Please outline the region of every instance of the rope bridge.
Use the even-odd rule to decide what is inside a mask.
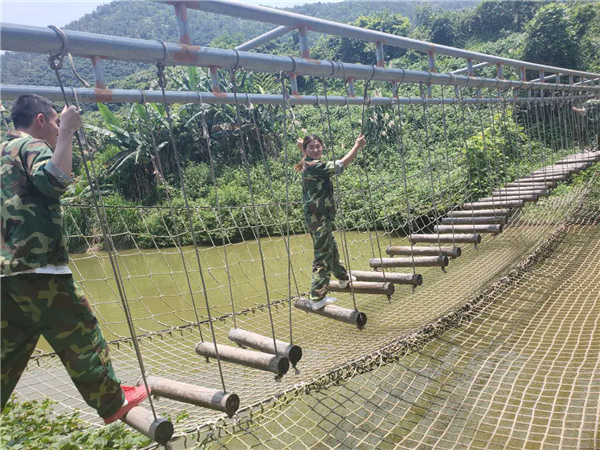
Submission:
[[[284,70],[279,71],[280,95],[275,98],[237,92],[250,58],[236,49],[229,76],[232,93],[223,93],[212,64],[213,93],[192,93],[203,152],[208,156],[215,205],[200,207],[190,203],[185,188],[192,181],[182,168],[170,105],[182,101],[181,93],[167,90],[166,64],[173,56],[172,44],[160,43],[162,58],[157,58],[159,92],[137,91],[142,108],[149,117],[148,103],[161,103],[183,201],[172,199],[153,129],[140,122],[140,132],[150,136],[153,168],[166,195],[154,206],[109,206],[103,196],[89,138],[78,136],[94,204],[69,203],[64,209],[71,244],[87,251],[71,255],[72,270],[101,323],[119,377],[126,383],[146,383],[156,395],[150,402],[154,421],[161,415],[176,419],[174,437],[159,438],[148,425],[141,430],[163,445],[182,446],[294,448],[481,447],[523,448],[525,443],[585,447],[598,446],[598,373],[594,337],[597,333],[598,235],[600,184],[597,177],[599,104],[585,103],[585,117],[577,110],[598,87],[559,83],[529,82],[522,69],[520,83],[508,80],[509,70],[500,71],[495,81],[481,77],[467,76],[436,74],[430,55],[429,72],[395,70],[400,78],[387,83],[376,66],[364,79],[362,99],[354,94],[353,70],[365,74],[358,65],[331,62],[331,76],[341,75],[345,96],[329,95],[336,86],[324,74],[314,80],[319,92],[311,97],[297,97],[295,73],[326,62],[290,57],[293,67],[288,86]],[[305,295],[311,279],[312,242],[299,213],[301,199],[289,154],[303,122],[317,114],[330,159],[338,158],[345,138],[354,139],[361,131],[373,145],[357,164],[335,180],[339,239],[343,262],[358,279],[347,288],[330,282],[340,301],[311,313]],[[95,425],[99,420],[82,402],[55,353],[41,345],[18,386],[17,395],[31,399],[48,396],[58,401],[59,414],[81,408],[83,418]],[[215,148],[226,140],[237,143],[249,203],[224,202],[221,181],[215,174]],[[52,59],[60,90],[43,91],[77,103],[108,98],[106,92],[63,87],[60,71],[63,58],[89,37],[53,29],[62,46]],[[259,104],[281,104],[281,156],[269,157],[252,98]],[[208,101],[232,105],[228,132],[218,138],[207,127]],[[253,141],[258,144],[269,198],[257,194],[248,156]],[[132,98],[133,92],[114,92],[109,100]],[[378,179],[390,166],[395,168],[393,179]],[[275,161],[284,169],[279,180],[272,174]],[[588,170],[581,181],[571,184],[572,175]],[[394,153],[381,151],[391,141]],[[447,123],[460,123],[458,132]]]

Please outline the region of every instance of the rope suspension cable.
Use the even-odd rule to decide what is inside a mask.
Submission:
[[[284,102],[283,105],[283,136],[284,158],[285,177],[286,187],[286,238],[285,242],[288,260],[288,292],[289,304],[288,302],[290,344],[293,344],[292,300],[292,290],[291,279],[293,275],[296,288],[297,297],[300,298],[300,294],[297,280],[293,271],[293,267],[291,258],[290,225],[290,208],[289,185],[290,177],[288,147],[287,114],[287,110],[289,107],[289,99],[285,84],[284,74],[280,71],[280,77],[281,89]],[[270,171],[268,171],[270,188],[275,202],[275,200]],[[266,159],[261,143],[261,153],[266,164]]]
[[[157,62],[157,75],[158,83],[162,93],[163,106],[166,114],[170,141],[172,146],[181,187],[188,220],[188,224],[193,245],[199,272],[211,333],[213,340],[221,384],[225,393],[227,392],[219,354],[209,300],[200,256],[196,240],[191,208],[190,207],[186,189],[183,171],[176,142],[173,131],[173,122],[170,111],[165,92],[166,86],[166,81],[164,60],[166,59],[167,53],[165,44],[161,41],[164,51],[164,56],[163,60]],[[194,301],[193,303],[194,312],[199,329],[201,328],[198,312]],[[202,342],[204,342],[202,335],[201,336]]]
[[[444,84],[441,87],[441,104],[442,120],[444,141],[445,157],[447,169],[448,202],[447,208],[451,210],[453,203],[452,183],[451,176],[451,171],[447,130],[446,114],[444,98]],[[452,242],[453,248],[456,248],[455,235],[455,229],[453,225],[452,230]],[[455,76],[451,74],[452,80]],[[454,222],[451,223],[454,225]]]
[[[510,151],[510,159],[515,158],[516,162],[517,179],[521,176],[520,160],[520,156],[518,139],[519,127],[514,118],[514,106],[512,110],[512,118],[508,119],[507,109],[508,111],[507,98],[507,90],[502,90],[501,93],[502,98],[501,107],[501,119],[508,136],[508,143]],[[503,165],[505,177],[505,181],[509,181],[510,179],[509,169],[507,167],[507,157],[503,145]],[[515,124],[517,135],[517,144],[514,143],[512,137],[512,133],[510,129],[511,124]],[[520,194],[520,187],[519,192]]]
[[[350,256],[347,243],[346,232],[347,227],[341,197],[339,176],[336,172],[335,177],[335,189],[342,225],[341,231],[344,256],[350,274],[352,273]],[[329,145],[327,146],[333,160],[335,160],[335,151],[333,147],[334,143],[330,117],[331,115],[329,105],[326,82],[325,76],[323,74],[322,79],[326,112],[326,122],[321,119],[324,134],[328,137]],[[351,283],[351,292],[354,309],[358,312],[355,293]],[[323,114],[319,104],[318,103],[319,111],[323,120]],[[324,128],[327,123],[327,129]]]
[[[183,252],[183,246],[181,242],[179,224],[173,207],[170,189],[165,177],[161,159],[156,141],[156,137],[154,132],[150,123],[150,114],[148,109],[144,91],[140,90],[142,98],[141,103],[144,109],[145,115],[145,127],[151,138],[152,146],[151,161],[156,170],[159,179],[164,188],[170,216],[173,220],[173,224],[175,228],[175,244],[179,254],[180,254],[188,288],[193,306],[195,306],[194,297],[188,265]],[[139,122],[140,130],[142,127],[142,117],[140,114]],[[199,326],[200,337],[203,341],[202,328]]]
[[[376,244],[378,251],[379,257],[382,261],[383,258],[377,225],[375,207],[373,201],[369,176],[367,168],[367,164],[365,152],[361,152],[361,157],[365,174],[366,185],[371,212],[371,215],[375,230]],[[360,134],[364,136],[365,128],[365,119],[367,107],[371,105],[371,101],[368,97],[368,87],[372,80],[375,73],[375,67],[372,66],[373,71],[370,80],[365,79],[363,98],[361,122],[361,130]],[[385,203],[385,195],[383,199],[384,214],[387,218],[387,211]],[[351,123],[350,109],[347,101],[346,101],[350,122]],[[385,222],[382,220],[382,224],[386,233],[390,234],[388,230],[385,227]],[[385,268],[382,263],[382,272],[385,277]],[[345,78],[345,84],[347,89],[347,81]],[[348,94],[346,90],[346,100]],[[378,160],[379,158],[379,148],[378,150]],[[360,170],[359,172],[359,178],[360,176]]]
[[[409,237],[413,235],[413,219],[411,211],[410,198],[408,187],[407,178],[406,149],[404,143],[403,119],[404,115],[403,105],[398,102],[397,106],[398,118],[399,116],[397,127],[398,127],[399,147],[402,164],[402,173],[404,192],[406,202],[407,226],[408,224]],[[413,274],[413,276],[416,275],[416,270],[413,240],[409,238],[411,263]],[[398,93],[406,72],[404,70],[403,73],[402,79],[398,84]],[[416,286],[412,286],[412,291],[414,292]]]
[[[222,214],[219,194],[218,189],[219,188],[215,173],[214,161],[210,136],[206,120],[206,110],[201,95],[198,91],[198,96],[201,103],[202,111],[200,117],[203,137],[205,141],[209,157],[211,182],[213,183],[216,207],[216,216],[220,231],[225,267],[228,281],[229,295],[234,328],[237,328],[237,321],[234,300],[229,262],[227,249],[227,245],[222,218]]]
[[[468,137],[466,125],[467,120],[466,105],[461,88],[457,86],[454,90],[456,103],[453,103],[456,109],[457,101],[460,106],[461,116],[461,123],[462,125],[465,156],[465,170],[467,174],[467,182],[465,200],[473,200],[473,190],[474,184],[472,178],[472,174],[471,167],[476,165],[470,159],[469,152]],[[475,226],[475,213],[473,209],[471,209],[471,213],[472,225]]]
[[[545,132],[543,135],[540,126],[540,114],[539,110],[542,106],[542,102],[543,100],[541,96],[541,89],[540,91],[540,101],[536,103],[534,101],[534,106],[535,106],[534,110],[536,123],[536,127],[538,134],[538,141],[542,147],[542,158],[544,181],[546,181],[547,173],[546,169],[548,162],[546,145],[545,138]]]
[[[429,129],[427,117],[428,111],[428,106],[425,92],[423,82],[419,82],[419,91],[422,102],[422,116],[424,127],[422,142],[423,142],[427,152],[427,161],[429,166],[427,170],[429,174],[429,182],[430,194],[433,207],[434,217],[435,223],[439,223],[441,217],[439,213],[435,196],[435,189],[433,177],[434,166],[432,165],[430,141],[429,140]],[[438,248],[441,255],[441,233],[437,232],[437,236]],[[445,273],[445,269],[442,265],[442,269]]]
[[[483,158],[485,162],[485,168],[486,174],[491,174],[492,172],[490,168],[488,147],[487,140],[485,134],[484,121],[485,117],[484,104],[478,106],[478,115],[481,134],[482,138],[483,152]],[[485,189],[482,188],[482,192],[488,192],[493,182],[490,182],[490,179],[493,179],[493,176],[488,176],[487,182],[485,185]],[[496,210],[494,198],[492,196],[492,208],[494,211]],[[481,182],[481,172],[479,172],[480,178],[480,184]],[[499,204],[502,205],[502,202]],[[494,216],[495,218],[495,211]]]
[[[291,278],[293,277],[298,297],[300,297],[299,285],[291,262],[291,250],[289,236],[289,174],[287,164],[288,160],[287,145],[288,140],[287,125],[287,110],[289,107],[289,100],[285,86],[284,72],[280,72],[280,78],[282,85],[282,94],[284,101],[283,107],[284,151],[286,186],[286,224],[287,230],[285,234],[287,237],[284,241],[289,262],[288,269],[289,284],[290,288],[289,297],[291,299]],[[256,116],[257,112],[255,107],[251,104],[248,98],[247,108],[256,133],[260,151],[267,178],[271,196],[278,213],[282,212],[280,204],[277,200],[273,186],[272,173],[264,147],[264,139],[259,126]],[[280,231],[282,236],[284,235],[283,225],[279,224]],[[250,77],[250,90],[253,91],[253,81]],[[291,310],[291,301],[290,302],[290,312]]]
[[[361,151],[361,160],[365,174],[366,188],[368,195],[368,199],[365,199],[361,174],[359,169],[358,171],[359,187],[365,203],[368,201],[369,209],[369,214],[373,223],[375,228],[376,245],[380,260],[383,260],[383,256],[382,252],[376,223],[375,206],[373,201],[366,161],[365,152]],[[368,88],[372,78],[370,79],[365,79],[362,108],[361,125],[361,129],[360,134],[364,136],[365,128],[365,119],[367,106],[370,105],[370,99],[368,99]],[[348,87],[347,78],[344,76],[344,87],[346,94],[346,105],[351,129],[350,131],[352,141],[354,138],[352,127],[352,118],[351,109],[348,100]],[[375,253],[372,240],[370,224],[367,224],[367,229],[373,257],[375,257]],[[385,268],[382,264],[382,272],[385,278]],[[373,74],[375,73],[375,69],[373,68]],[[344,67],[343,62],[341,67]],[[384,203],[384,209],[385,207],[385,200]]]
[[[259,220],[254,197],[251,178],[249,163],[247,155],[245,137],[241,123],[240,108],[238,99],[236,75],[236,66],[230,70],[230,77],[232,85],[234,97],[236,117],[236,126],[238,127],[240,139],[240,152],[242,160],[246,170],[246,175],[251,201],[254,218],[254,224],[253,228],[256,236],[261,262],[266,297],[275,355],[278,351],[273,318],[265,265],[263,252],[260,235],[260,231],[258,228]]]
[[[108,222],[100,188],[98,184],[98,180],[93,163],[91,167],[94,178],[90,175],[87,159],[82,145],[85,143],[88,154],[93,155],[82,128],[76,131],[75,136],[86,174],[92,194],[91,198],[101,227],[103,238],[107,244],[107,252],[128,326],[143,380],[148,396],[152,414],[155,421],[158,419],[150,393],[143,360],[136,333],[118,262],[116,258],[116,252],[113,241],[108,229]],[[51,68],[54,71],[66,106],[70,106],[60,74],[65,56],[68,52],[68,39],[62,31],[55,27],[53,29],[61,39],[63,45],[59,54],[50,54],[48,61]],[[79,102],[75,96],[77,106],[79,109]],[[74,96],[76,92],[73,88]]]
[[[493,102],[491,102],[492,93],[494,88],[490,87],[488,90],[487,110],[490,118],[490,129],[492,150],[494,150],[494,146],[496,146],[495,152],[490,157],[492,161],[494,175],[491,178],[491,185],[488,191],[491,190],[490,194],[493,202],[495,197],[493,194],[494,189],[502,185],[502,176],[499,174],[495,156],[498,152],[497,150],[498,142],[496,128],[496,122],[494,117],[495,113],[495,107]],[[494,207],[493,212],[494,223],[496,223],[497,219],[496,209]],[[504,164],[506,160],[504,146],[502,146],[502,152]],[[501,201],[502,205],[502,197],[499,197]],[[504,166],[504,170],[506,168],[505,164]]]

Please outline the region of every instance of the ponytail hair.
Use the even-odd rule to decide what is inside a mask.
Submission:
[[[323,147],[324,145],[322,140],[318,135],[314,134],[311,134],[306,136],[305,135],[302,146],[304,151],[305,151],[307,146],[311,141],[315,140],[319,142]],[[303,156],[299,163],[297,163],[294,167],[295,171],[297,172],[301,172],[304,170],[306,162],[306,157],[303,152]]]

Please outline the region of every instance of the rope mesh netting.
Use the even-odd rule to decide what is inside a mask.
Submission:
[[[192,231],[184,219],[176,227],[169,207],[107,207],[109,232],[118,249],[117,258],[147,374],[220,390],[221,380],[216,361],[207,362],[193,351],[200,339],[212,339],[203,295],[207,295],[218,343],[232,345],[226,336],[236,320],[237,327],[270,337],[274,326],[276,337],[303,347],[298,373],[291,371],[277,382],[271,374],[227,363],[221,364],[228,392],[238,393],[243,405],[232,420],[216,412],[160,398],[154,404],[159,415],[176,418],[176,443],[192,447],[196,441],[215,447],[422,448],[524,448],[524,442],[591,449],[599,445],[597,330],[598,307],[599,183],[592,175],[591,182],[561,185],[550,195],[513,212],[501,234],[485,236],[478,248],[463,243],[461,257],[452,260],[446,274],[436,267],[406,268],[423,275],[423,286],[396,285],[394,296],[337,293],[338,305],[367,313],[368,321],[365,330],[290,308],[286,226],[303,227],[301,216],[285,217],[285,204],[226,205],[220,209],[191,207],[194,231],[210,237],[212,244],[197,247],[205,281],[201,281],[194,247],[177,248],[176,232],[183,238]],[[491,192],[495,188],[574,153],[594,142],[594,129],[584,130],[585,121],[570,111],[573,102],[566,97],[563,103],[528,106],[523,121],[540,141],[553,125],[549,141],[532,151],[531,142],[500,142],[500,130],[516,117],[501,103],[466,108],[445,106],[465,121],[464,144],[468,151],[467,137],[481,132],[483,152],[468,152],[426,135],[427,124],[415,119],[428,113],[419,106],[385,110],[405,127],[403,132],[419,138],[422,153],[409,170],[397,173],[403,194],[375,180],[361,179],[362,208],[344,209],[350,192],[340,176],[340,231],[352,270],[369,270],[369,258],[384,256],[387,245],[409,245],[406,233],[429,233],[439,218]],[[135,383],[141,374],[107,254],[95,247],[100,241],[92,207],[72,204],[64,208],[71,239],[87,244],[89,251],[71,256],[72,271],[93,307],[108,341],[117,374],[125,384]],[[81,401],[58,357],[42,344],[19,383],[17,395],[31,399],[48,396],[59,402],[57,414],[82,409],[82,418],[97,425],[96,414]],[[290,237],[292,297],[309,289],[313,251],[310,234],[295,232]],[[501,171],[506,148],[514,148],[522,165]],[[372,199],[386,205],[379,216],[373,215]],[[264,279],[271,299],[272,315],[266,305]],[[480,158],[478,172],[469,171],[474,158]],[[169,234],[153,232],[156,223],[161,223]],[[290,207],[300,209],[300,198],[290,198]],[[144,227],[130,230],[131,216]],[[87,217],[90,225],[82,230],[80,217]],[[185,277],[189,274],[195,305]],[[257,232],[262,235],[260,249],[255,239]],[[360,223],[346,229],[341,222]],[[195,309],[202,323],[199,335]],[[229,240],[223,248],[221,234]]]

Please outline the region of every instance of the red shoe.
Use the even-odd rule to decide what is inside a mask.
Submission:
[[[139,405],[143,401],[147,398],[148,394],[145,385],[136,386],[126,386],[122,385],[121,387],[124,392],[125,396],[125,401],[123,406],[121,406],[119,410],[111,416],[104,419],[104,423],[108,425],[116,421],[121,418],[126,414],[133,408]]]

